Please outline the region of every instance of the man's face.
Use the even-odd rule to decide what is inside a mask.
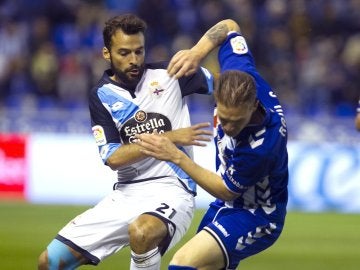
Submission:
[[[143,33],[139,33],[130,35],[127,35],[120,30],[118,30],[112,38],[110,51],[104,47],[103,50],[103,55],[106,60],[110,61],[112,70],[114,72],[115,76],[114,80],[125,84],[131,87],[135,87],[140,80],[144,70],[144,60],[145,54],[144,41],[144,37]]]
[[[231,137],[236,137],[249,123],[253,114],[257,107],[257,103],[251,104],[244,104],[240,106],[234,107],[228,107],[220,103],[217,103],[217,116],[222,126],[222,128],[225,134]]]

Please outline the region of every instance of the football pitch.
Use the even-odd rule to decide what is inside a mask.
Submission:
[[[252,270],[258,269],[275,270],[313,270],[354,270],[360,269],[360,214],[355,214],[289,212],[286,222],[285,228],[281,237],[270,249],[243,261],[238,268]],[[88,208],[88,206],[38,205],[0,201],[0,270],[19,270],[36,269],[38,256],[61,227],[77,214]],[[97,267],[89,266],[84,266],[79,269],[125,269],[129,269],[129,249],[127,248],[100,263]],[[193,235],[204,211],[197,210],[196,214],[191,227],[184,239],[167,254],[163,257],[162,269],[167,269],[167,265],[175,250],[185,241]]]

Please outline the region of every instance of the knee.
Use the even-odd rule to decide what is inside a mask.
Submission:
[[[46,249],[45,251],[43,251],[40,255],[38,259],[38,270],[47,270],[48,268],[48,254]]]
[[[188,259],[189,256],[188,256],[180,251],[176,252],[171,260],[170,265],[189,265],[190,263],[190,261]]]
[[[143,222],[137,220],[130,224],[128,229],[130,246],[133,251],[140,254],[148,251],[158,246],[164,235],[159,228],[154,227],[150,222]]]
[[[129,235],[130,243],[131,246],[144,246],[148,245],[151,240],[151,233],[148,233],[152,230],[145,224],[135,221],[129,225],[128,231]]]

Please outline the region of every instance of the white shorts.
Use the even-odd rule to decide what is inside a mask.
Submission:
[[[67,224],[58,234],[57,239],[71,246],[81,252],[95,264],[112,254],[129,245],[128,225],[140,215],[144,213],[149,212],[161,218],[170,224],[170,230],[174,229],[174,233],[167,250],[174,246],[184,235],[190,226],[193,217],[195,205],[194,196],[184,189],[181,183],[177,180],[166,178],[162,178],[151,181],[142,182],[134,184],[121,185],[119,190],[115,190],[92,208],[79,215]]]

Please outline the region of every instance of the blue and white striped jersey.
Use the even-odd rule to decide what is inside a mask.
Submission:
[[[220,124],[216,128],[215,140],[217,153],[216,169],[223,179],[228,189],[241,195],[236,199],[225,203],[228,207],[244,208],[256,213],[270,215],[275,219],[284,217],[286,212],[288,175],[287,134],[286,124],[281,106],[275,94],[269,85],[260,75],[256,69],[253,57],[247,46],[245,39],[239,33],[231,32],[221,47],[218,55],[221,71],[230,70],[239,70],[246,72],[254,77],[257,89],[257,96],[266,116],[261,125],[250,125],[246,127],[234,138],[228,136],[224,133]]]
[[[144,73],[134,92],[124,86],[110,79],[111,73],[110,69],[106,71],[96,87],[91,90],[89,104],[93,133],[102,159],[105,164],[107,160],[115,150],[123,145],[132,143],[135,138],[135,134],[144,133],[151,133],[155,130],[159,133],[191,126],[188,107],[184,97],[192,93],[211,94],[213,89],[213,77],[206,69],[201,68],[194,75],[177,79],[169,76],[166,69],[167,63],[146,64]],[[128,183],[159,178],[166,176],[174,176],[174,179],[178,178],[191,190],[195,193],[195,184],[183,170],[170,162],[160,161],[153,158],[146,158],[129,166],[118,169],[118,181]],[[188,156],[193,157],[193,151],[191,146],[186,146],[181,148]]]

